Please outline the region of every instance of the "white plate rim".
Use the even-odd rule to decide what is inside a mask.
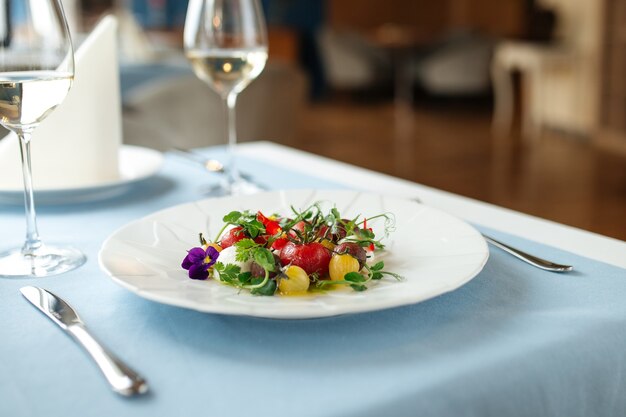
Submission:
[[[36,189],[34,191],[37,204],[54,204],[57,199],[67,203],[68,196],[70,201],[74,200],[72,196],[77,196],[82,201],[98,200],[104,198],[117,195],[127,186],[142,181],[155,175],[163,167],[164,157],[162,153],[154,149],[132,145],[121,145],[119,151],[119,168],[120,178],[114,180],[85,185],[69,187]],[[4,202],[22,203],[24,190],[20,189],[0,189],[0,199]],[[143,169],[136,169],[136,160],[150,160]],[[141,158],[137,159],[138,154]]]
[[[455,290],[466,284],[480,273],[484,267],[489,257],[489,250],[486,242],[480,233],[471,225],[460,219],[442,211],[416,202],[417,201],[354,190],[326,190],[302,189],[300,190],[283,190],[264,192],[255,195],[283,193],[313,192],[323,194],[341,192],[352,192],[396,200],[402,200],[436,213],[465,228],[473,234],[477,242],[476,251],[480,254],[479,258],[466,273],[453,284],[444,288],[440,288],[436,291],[422,293],[417,297],[413,294],[409,294],[373,304],[359,304],[347,310],[335,311],[328,311],[324,310],[302,313],[286,313],[282,311],[265,311],[245,310],[238,308],[201,304],[196,303],[190,300],[163,295],[139,288],[128,282],[122,277],[116,276],[107,266],[106,258],[108,247],[116,238],[119,233],[171,211],[212,201],[228,199],[231,197],[214,197],[176,205],[156,211],[126,224],[114,231],[103,241],[98,256],[98,262],[101,270],[111,279],[124,288],[143,298],[159,303],[209,313],[275,319],[309,319],[329,317],[348,314],[371,312],[391,308],[405,306],[419,303]],[[237,290],[215,282],[209,283],[237,292]],[[244,297],[258,297],[242,292],[238,295]],[[368,290],[360,294],[365,294],[373,290]],[[270,299],[275,297],[262,297]]]

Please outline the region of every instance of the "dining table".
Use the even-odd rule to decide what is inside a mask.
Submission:
[[[492,246],[484,269],[463,286],[422,302],[374,311],[304,320],[282,320],[203,312],[146,299],[116,283],[100,268],[98,256],[103,243],[113,232],[156,211],[176,205],[214,197],[209,190],[222,179],[173,152],[164,153],[163,164],[157,174],[128,185],[116,195],[77,201],[69,199],[38,206],[39,229],[45,241],[70,243],[82,250],[89,258],[82,268],[50,278],[0,279],[0,417],[44,416],[356,416],[626,416],[626,242],[266,141],[241,143],[237,149],[240,169],[265,190],[321,189],[326,190],[355,190],[414,200],[465,221],[477,230],[524,251],[573,267],[573,272],[555,273],[535,268]],[[75,308],[97,338],[148,381],[149,392],[129,399],[112,392],[82,349],[25,300],[18,290],[25,286],[40,286],[62,297]],[[24,231],[24,208],[17,203],[0,203],[0,248],[21,243]],[[207,157],[222,159],[227,154],[224,146],[196,150]]]

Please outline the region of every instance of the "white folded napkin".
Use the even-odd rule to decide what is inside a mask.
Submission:
[[[119,55],[123,63],[144,63],[154,61],[156,57],[156,53],[148,37],[134,16],[132,12],[125,7],[118,7],[115,11],[115,15],[119,23],[119,30],[120,48]]]
[[[104,17],[75,52],[75,76],[73,85],[63,103],[52,112],[34,132],[31,145],[34,189],[67,189],[92,186],[118,180],[120,176],[118,156],[122,138],[121,105],[117,51],[117,21],[113,16]],[[0,140],[0,190],[18,190],[23,188],[18,138],[12,133]]]

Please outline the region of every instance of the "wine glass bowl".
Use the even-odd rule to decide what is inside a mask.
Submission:
[[[192,50],[186,53],[187,57],[191,63],[196,76],[209,85],[217,93],[224,99],[227,99],[229,94],[234,93],[238,94],[260,74],[264,68],[267,57],[267,51],[262,48],[254,49],[226,51],[219,50],[215,51],[208,50],[204,51]]]
[[[184,42],[185,52],[195,74],[222,98],[225,106],[225,117],[228,135],[228,169],[224,191],[228,194],[240,194],[257,191],[255,187],[241,179],[236,162],[236,147],[237,139],[235,117],[236,97],[263,71],[267,58],[267,32],[262,10],[258,0],[190,0],[184,28]]]
[[[32,133],[37,127],[65,98],[71,86],[74,75],[74,63],[72,43],[60,0],[41,0],[34,2],[27,0],[1,0],[0,5],[0,123],[18,136],[23,173],[26,219],[26,239],[22,247],[0,252],[0,277],[41,277],[59,274],[77,268],[87,260],[78,249],[45,245],[40,238],[36,221],[30,151]]]

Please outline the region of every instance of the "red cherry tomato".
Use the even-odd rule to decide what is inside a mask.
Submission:
[[[329,230],[329,227],[325,225],[323,226],[321,226],[317,233],[317,237],[320,238],[325,238],[329,240],[332,240],[332,235]]]
[[[352,242],[345,242],[336,246],[334,250],[335,254],[349,254],[358,260],[360,269],[361,267],[362,269],[366,262],[366,251],[356,243]]]
[[[305,231],[306,222],[304,221],[300,221],[293,225],[289,231],[289,235],[293,238],[297,239],[298,237],[296,233],[296,231],[301,235],[303,235]]]
[[[328,274],[329,263],[331,258],[331,251],[319,243],[315,242],[306,244],[296,244],[288,241],[282,249],[279,256],[283,266],[289,264],[301,267],[308,274],[318,273],[322,277]]]
[[[272,245],[271,248],[278,251],[282,250],[282,249],[289,241],[288,239],[284,238],[280,238],[276,240],[275,240]]]
[[[220,246],[224,249],[229,247],[233,245],[237,242],[247,237],[242,227],[237,226],[231,229],[225,233],[220,241]]]

